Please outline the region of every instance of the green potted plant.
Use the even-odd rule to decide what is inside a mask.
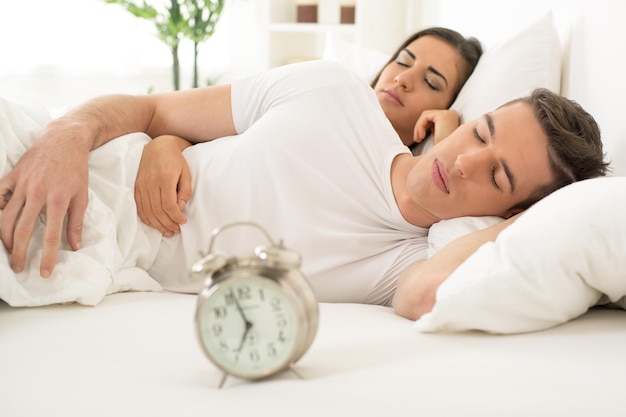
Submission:
[[[198,45],[212,36],[224,7],[225,0],[171,0],[169,5],[163,10],[159,10],[145,0],[140,1],[128,0],[103,0],[109,4],[118,4],[137,17],[148,20],[154,23],[158,38],[169,47],[172,57],[172,73],[174,90],[180,90],[180,66],[178,50],[181,41],[186,38],[194,42],[193,83],[194,88],[198,86]]]
[[[193,41],[193,82],[192,87],[199,87],[198,80],[199,76],[198,67],[198,45],[210,38],[214,34],[216,26],[224,6],[225,0],[185,0],[186,8],[189,13],[189,17],[185,26],[184,33],[185,37]]]

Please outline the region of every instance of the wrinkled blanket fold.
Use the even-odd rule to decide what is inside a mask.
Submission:
[[[75,252],[70,249],[64,234],[57,265],[51,277],[44,279],[39,276],[39,266],[42,253],[42,239],[45,226],[45,215],[40,216],[29,245],[27,263],[23,272],[15,274],[10,267],[9,255],[3,245],[0,245],[0,298],[12,306],[34,306],[75,302],[87,305],[96,305],[108,294],[124,291],[161,291],[161,286],[145,272],[151,266],[158,249],[161,236],[159,232],[142,224],[137,215],[133,194],[134,181],[143,147],[149,139],[144,133],[134,133],[114,140],[90,154],[89,203],[84,219],[81,249]],[[0,172],[3,177],[11,170],[28,147],[38,136],[51,117],[42,105],[0,99]]]

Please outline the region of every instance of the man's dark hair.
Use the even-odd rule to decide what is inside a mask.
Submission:
[[[576,102],[553,92],[545,88],[537,88],[529,96],[510,101],[506,105],[522,102],[527,104],[532,108],[536,118],[548,139],[548,155],[553,175],[553,180],[536,189],[529,198],[515,205],[513,209],[525,209],[552,192],[562,187],[577,181],[603,176],[607,175],[609,168],[609,163],[605,161],[605,154],[602,143],[600,129],[595,119]]]

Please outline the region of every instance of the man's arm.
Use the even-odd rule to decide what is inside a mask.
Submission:
[[[4,245],[11,254],[11,264],[15,272],[23,270],[26,260],[26,251],[39,214],[46,215],[46,227],[43,240],[43,255],[40,267],[41,277],[48,277],[53,270],[60,245],[64,220],[67,213],[67,240],[73,250],[80,248],[83,216],[87,206],[88,168],[87,162],[89,151],[98,147],[112,139],[131,132],[144,132],[152,137],[168,134],[184,137],[193,142],[207,141],[219,137],[235,134],[231,108],[230,86],[223,85],[154,95],[138,96],[115,95],[100,97],[89,101],[58,119],[51,121],[34,144],[27,150],[13,170],[0,181],[0,236]]]
[[[399,315],[412,320],[417,320],[424,314],[431,311],[435,304],[437,289],[452,273],[459,266],[484,243],[495,240],[499,233],[513,222],[518,217],[516,216],[495,225],[461,237],[450,243],[430,258],[426,260],[416,262],[403,271],[399,279],[393,301],[394,310]]]

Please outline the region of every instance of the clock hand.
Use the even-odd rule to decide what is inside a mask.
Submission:
[[[246,328],[251,327],[251,323],[247,320],[247,318],[239,302],[232,289],[231,288],[230,292],[233,299],[235,303],[237,309],[242,318],[246,324]]]
[[[238,361],[238,356],[242,349],[245,342],[247,336],[249,332],[252,327],[252,323],[247,321],[246,322],[246,327],[244,332],[240,343],[237,349],[237,359]]]
[[[247,318],[239,302],[232,289],[231,290],[231,295],[235,303],[237,309],[245,323],[245,330],[242,336],[241,341],[237,349],[237,358],[242,349],[248,334],[253,325]]]

